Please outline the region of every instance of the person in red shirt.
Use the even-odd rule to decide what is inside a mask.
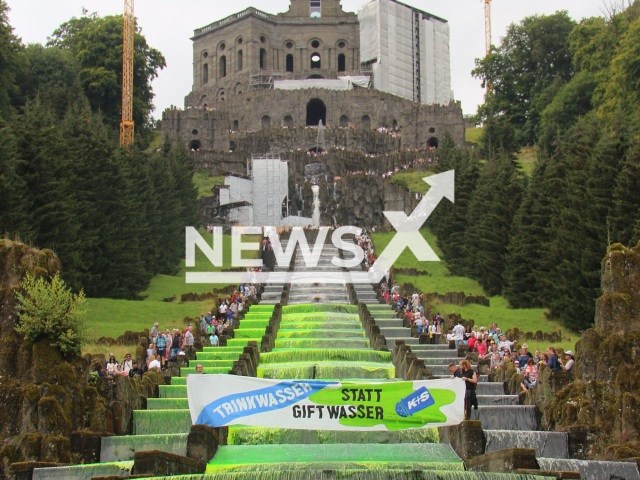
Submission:
[[[475,349],[477,341],[477,337],[476,339],[475,333],[472,332],[468,342],[469,350],[472,351]]]

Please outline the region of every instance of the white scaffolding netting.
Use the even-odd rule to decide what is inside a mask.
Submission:
[[[373,0],[362,8],[358,15],[360,27],[361,63],[375,61],[372,66],[374,78],[374,88],[416,101],[419,92],[421,103],[429,104],[433,103],[448,104],[451,99],[451,85],[449,43],[449,27],[446,22],[425,14],[393,0]],[[413,84],[416,77],[418,85]]]

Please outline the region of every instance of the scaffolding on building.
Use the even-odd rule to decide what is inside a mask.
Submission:
[[[251,90],[269,90],[274,88],[274,84],[275,80],[281,80],[283,77],[283,72],[279,71],[253,70],[250,73],[250,86]]]

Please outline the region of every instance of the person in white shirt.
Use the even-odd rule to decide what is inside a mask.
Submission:
[[[462,321],[460,320],[457,325],[453,328],[454,337],[456,348],[464,342],[465,327],[462,325]]]
[[[447,341],[448,342],[455,339],[454,334],[453,334],[451,329],[449,329],[446,337]]]
[[[155,359],[155,356],[153,355],[152,354],[149,358],[150,361],[148,365],[148,369],[150,370],[150,369],[155,367],[159,370],[161,369],[161,365],[159,361]]]

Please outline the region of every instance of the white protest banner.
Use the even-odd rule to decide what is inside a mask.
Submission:
[[[463,422],[465,385],[459,378],[424,381],[394,382],[327,382],[315,380],[275,380],[222,374],[210,375],[191,374],[187,378],[187,387],[189,406],[193,424],[206,424],[212,427],[236,425],[315,430],[334,430],[381,431],[454,425]]]

